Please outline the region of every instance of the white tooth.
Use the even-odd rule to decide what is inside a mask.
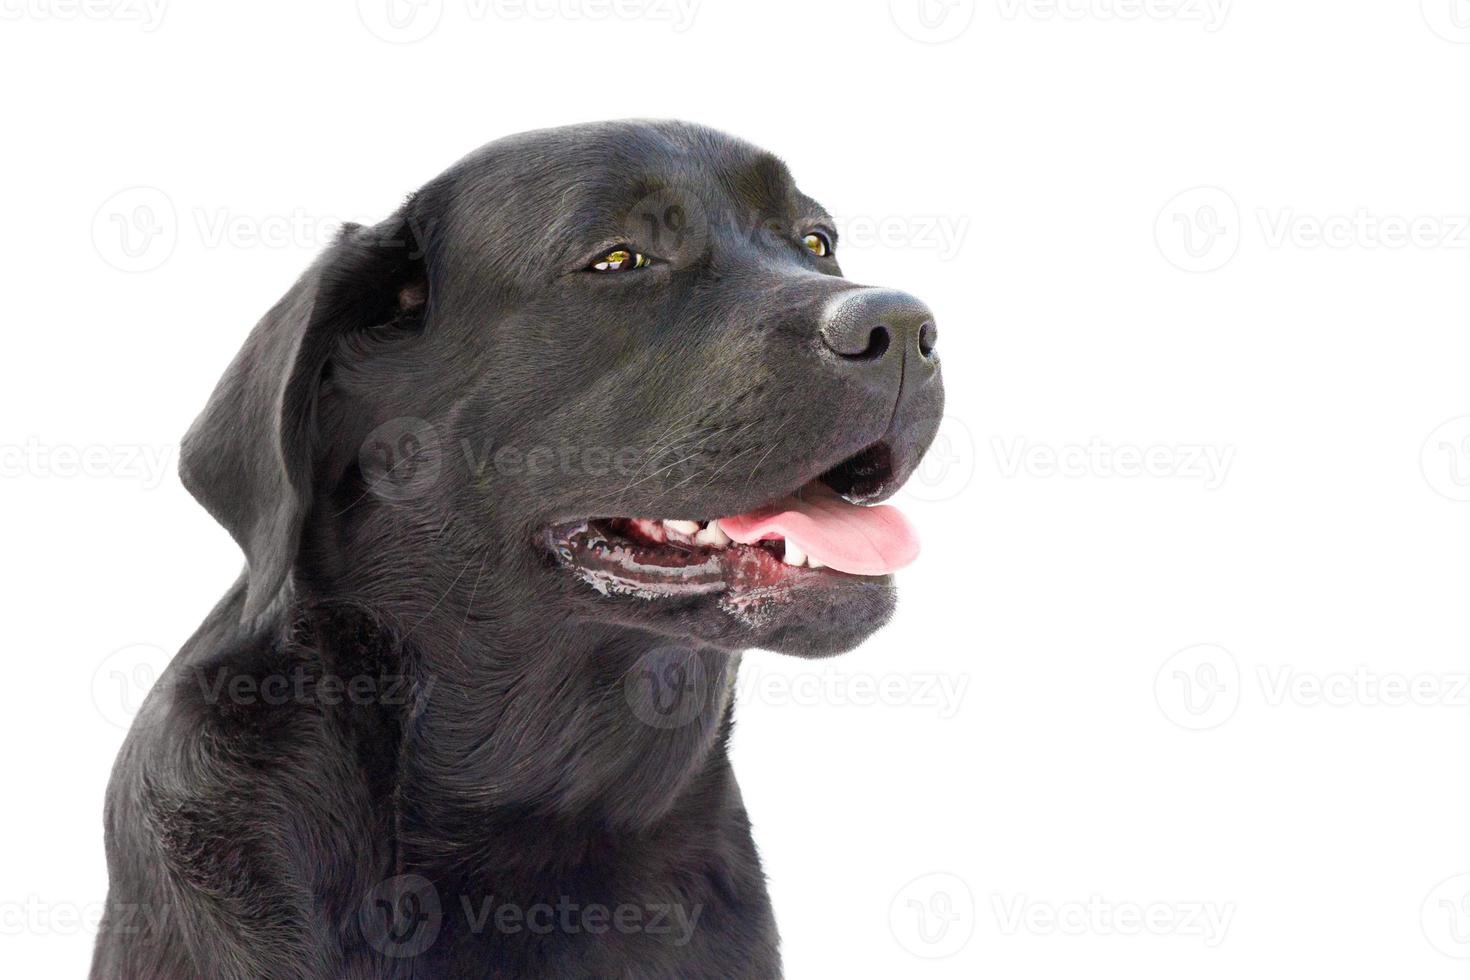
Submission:
[[[665,540],[666,536],[660,522],[643,519],[633,519],[632,523],[641,533],[653,540],[661,542]]]
[[[698,522],[694,521],[680,520],[665,520],[663,523],[667,528],[685,536],[694,536],[700,529]]]
[[[810,568],[817,569],[826,568],[825,564],[810,556],[807,559],[807,564]]]
[[[805,553],[791,541],[787,540],[784,547],[783,562],[788,565],[799,566],[805,564],[807,557]]]
[[[719,526],[717,521],[711,521],[707,527],[698,531],[694,536],[695,543],[709,547],[722,548],[728,546],[731,540]]]

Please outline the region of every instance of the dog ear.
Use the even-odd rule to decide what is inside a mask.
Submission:
[[[256,325],[183,440],[180,449],[180,474],[185,487],[233,537],[245,553],[247,585],[244,620],[252,620],[266,612],[280,595],[295,562],[304,518],[310,506],[315,455],[314,430],[318,390],[330,356],[342,334],[425,313],[428,290],[424,257],[426,242],[408,214],[412,201],[390,219],[370,229],[348,224],[336,240]]]

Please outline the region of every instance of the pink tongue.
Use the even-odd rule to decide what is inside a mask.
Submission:
[[[863,575],[883,575],[909,564],[918,556],[919,544],[915,530],[898,509],[890,506],[861,507],[849,503],[824,486],[819,489],[808,485],[799,496],[788,497],[751,512],[718,520],[719,527],[734,541],[745,544],[782,537],[819,562],[839,571]]]

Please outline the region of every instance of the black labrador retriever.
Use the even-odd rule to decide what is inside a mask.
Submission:
[[[891,571],[914,557],[914,533],[885,499],[910,475],[937,430],[943,400],[932,313],[914,297],[842,279],[830,219],[771,154],[704,127],[674,122],[609,122],[510,136],[465,157],[374,228],[350,226],[256,326],[183,443],[184,484],[242,546],[248,567],[153,688],[115,765],[104,816],[111,889],[91,972],[95,978],[326,978],[533,977],[768,978],[780,975],[777,932],[727,748],[738,651],[753,647],[818,657],[852,648],[885,622],[895,603]]]

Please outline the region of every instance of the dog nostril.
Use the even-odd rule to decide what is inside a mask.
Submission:
[[[937,340],[937,329],[933,322],[929,321],[924,323],[921,327],[918,338],[918,348],[920,355],[927,359],[933,356]]]
[[[887,327],[880,325],[873,328],[870,332],[867,347],[858,357],[862,359],[875,360],[883,356],[891,346],[891,336]]]
[[[934,349],[937,337],[933,313],[913,296],[893,290],[861,287],[845,291],[835,302],[828,302],[818,321],[821,341],[830,352],[848,363],[848,370],[864,370],[876,377],[880,372],[885,377],[903,372],[902,364],[923,365],[931,374],[938,361]]]
[[[891,345],[891,335],[889,330],[886,326],[880,325],[872,328],[868,335],[867,342],[865,348],[858,352],[838,351],[843,357],[853,360],[876,360],[884,356]]]

